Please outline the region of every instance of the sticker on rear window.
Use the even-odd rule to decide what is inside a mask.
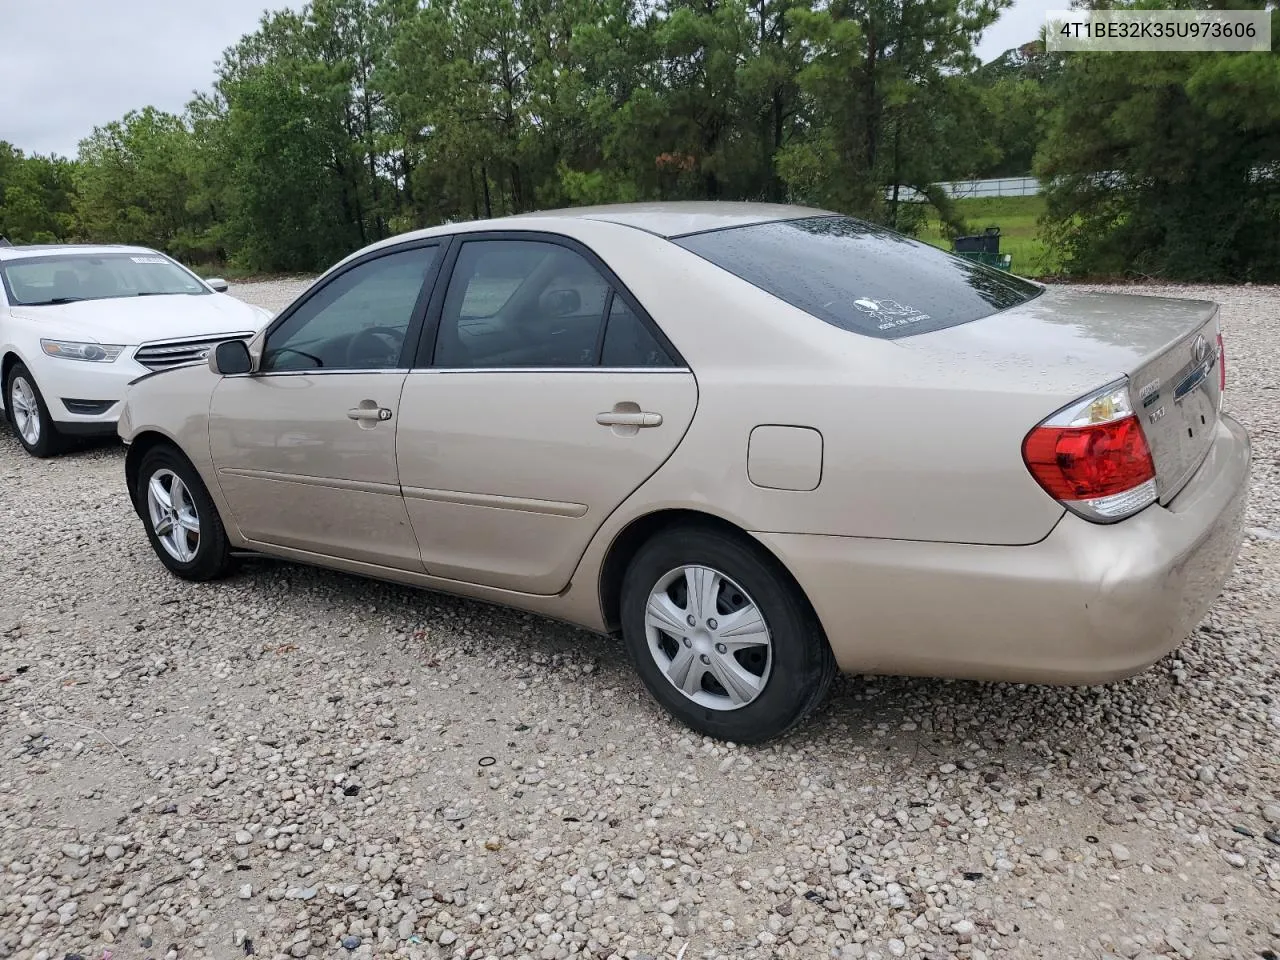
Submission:
[[[155,256],[134,256],[130,258],[133,262],[143,264],[168,264],[167,260],[161,257]]]
[[[876,319],[877,329],[884,330],[897,328],[930,319],[929,315],[912,307],[906,306],[892,299],[873,299],[864,297],[853,300],[853,305],[862,312],[872,316]]]

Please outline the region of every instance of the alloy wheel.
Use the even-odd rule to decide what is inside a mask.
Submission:
[[[34,389],[23,376],[15,376],[10,387],[10,409],[16,429],[26,444],[33,447],[39,443],[42,427],[41,413]]]
[[[185,484],[171,469],[158,469],[152,475],[147,486],[147,506],[153,530],[161,545],[170,556],[182,563],[189,563],[196,557],[200,543],[200,521],[194,501]]]

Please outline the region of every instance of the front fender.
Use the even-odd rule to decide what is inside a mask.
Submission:
[[[136,477],[136,470],[147,450],[157,443],[171,444],[185,457],[200,476],[224,519],[228,518],[209,450],[208,415],[213,391],[220,379],[204,363],[174,368],[143,377],[133,382],[126,392],[117,427],[120,439],[130,447],[126,460],[126,476],[132,498]],[[226,523],[229,535],[235,537],[234,524]]]

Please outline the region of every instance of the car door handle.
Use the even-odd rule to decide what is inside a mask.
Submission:
[[[369,421],[378,422],[387,421],[392,418],[392,412],[389,408],[370,406],[361,406],[347,410],[347,418],[357,421]]]
[[[661,414],[653,412],[623,412],[611,411],[596,414],[596,422],[601,425],[608,426],[655,427],[660,426],[663,421]]]

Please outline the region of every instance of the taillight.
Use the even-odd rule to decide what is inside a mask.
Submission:
[[[1226,379],[1225,356],[1225,349],[1222,335],[1220,331],[1217,335],[1218,358],[1220,393],[1220,404],[1221,402],[1221,396],[1225,391]]]
[[[1157,492],[1154,463],[1140,422],[1131,408],[1127,380],[1086,397],[1053,415],[1031,431],[1023,442],[1023,458],[1031,474],[1049,494],[1079,515],[1097,522],[1111,522],[1130,516],[1156,500]]]

